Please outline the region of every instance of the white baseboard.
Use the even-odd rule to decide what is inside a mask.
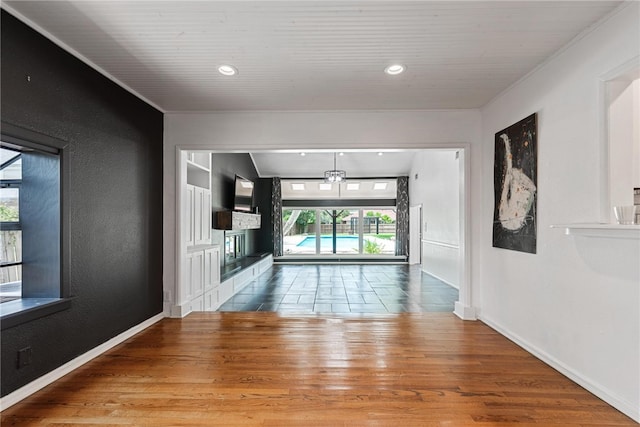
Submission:
[[[135,326],[100,345],[79,356],[56,369],[44,375],[15,391],[1,398],[0,399],[0,411],[4,410],[10,407],[76,369],[119,344],[164,318],[164,313],[161,313]]]
[[[539,359],[573,381],[609,404],[635,421],[640,423],[640,406],[621,398],[611,391],[606,388],[583,376],[545,352],[530,344],[528,342],[491,319],[481,315],[478,319],[490,327]]]
[[[454,305],[454,314],[463,320],[473,321],[477,320],[477,314],[475,308],[470,306],[466,306],[462,304],[457,300]]]
[[[175,318],[182,318],[191,313],[192,311],[191,305],[191,301],[188,301],[184,303],[179,305],[174,305],[170,307],[170,313],[168,317]]]

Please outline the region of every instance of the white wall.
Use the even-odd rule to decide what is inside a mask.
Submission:
[[[640,95],[640,88],[639,79],[632,81],[616,81],[608,84],[609,94],[609,120],[608,124],[609,138],[609,161],[612,166],[610,170],[610,194],[611,206],[633,205],[633,188],[640,187],[640,111],[638,107]]]
[[[227,152],[269,151],[274,150],[324,149],[331,151],[338,149],[386,149],[395,148],[408,149],[461,147],[468,143],[471,166],[471,203],[477,210],[480,206],[480,174],[481,152],[479,142],[481,125],[479,110],[458,110],[454,111],[344,111],[312,112],[178,113],[165,113],[164,128],[164,166],[163,231],[164,289],[175,295],[176,279],[175,242],[176,200],[176,151],[178,147],[185,149],[202,149]],[[460,304],[466,307],[480,300],[473,293]],[[477,233],[482,225],[471,222],[472,232]],[[472,259],[471,264],[476,266],[480,265]]]
[[[419,152],[415,157],[412,165],[409,188],[411,205],[422,205],[422,270],[459,289],[459,263],[460,241],[459,228],[460,188],[460,161],[456,158],[457,150],[431,150]]]
[[[483,141],[483,187],[481,262],[481,307],[480,318],[513,339],[621,410],[639,420],[640,396],[640,242],[636,239],[623,239],[565,236],[562,229],[550,229],[551,224],[598,222],[600,215],[600,180],[608,173],[600,167],[603,148],[601,124],[604,98],[599,92],[601,76],[630,60],[640,52],[639,2],[631,2],[599,27],[575,43],[482,109]],[[494,133],[533,113],[538,112],[538,253],[534,255],[492,248],[491,229],[493,214],[493,177]]]

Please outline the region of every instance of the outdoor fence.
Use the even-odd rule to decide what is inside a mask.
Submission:
[[[396,224],[378,223],[380,224],[371,223],[373,224],[364,224],[363,230],[364,234],[395,234],[396,230]],[[317,224],[307,224],[302,226],[298,224],[296,224],[287,235],[304,234],[315,234],[316,230]],[[357,235],[358,233],[357,227],[353,227],[348,223],[344,224],[336,224],[336,230],[337,234],[342,234]],[[333,234],[333,224],[321,224],[320,229],[321,235]]]
[[[21,240],[19,236],[20,231],[2,231],[0,234],[0,261],[9,263],[19,261],[22,250],[21,245]],[[21,270],[20,266],[0,267],[0,283],[15,282],[21,280]]]

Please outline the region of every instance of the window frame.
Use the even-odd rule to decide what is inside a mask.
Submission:
[[[60,196],[60,285],[58,298],[22,298],[18,300],[3,303],[2,312],[0,316],[0,329],[3,330],[70,308],[73,298],[70,294],[69,280],[70,274],[70,224],[69,211],[65,202],[68,198],[69,190],[69,157],[68,142],[57,138],[27,129],[2,121],[0,131],[0,141],[2,146],[15,149],[28,148],[51,154],[57,155],[59,160]]]
[[[332,258],[384,258],[395,257],[395,253],[381,253],[375,254],[365,253],[365,244],[366,236],[364,232],[364,220],[366,217],[365,212],[373,210],[383,210],[396,209],[396,205],[376,205],[374,200],[368,200],[369,203],[361,206],[337,206],[329,201],[323,201],[322,206],[309,206],[307,199],[301,203],[297,200],[291,200],[283,201],[283,205],[282,215],[289,210],[300,210],[310,212],[314,212],[315,218],[314,236],[315,236],[315,253],[284,253],[282,257]],[[322,211],[330,211],[338,211],[342,210],[358,212],[358,253],[352,253],[333,252],[333,247],[331,247],[331,252],[323,251],[322,243],[321,220]],[[282,235],[282,244],[284,249],[285,244],[284,240],[286,236]],[[337,224],[334,216],[330,225]]]

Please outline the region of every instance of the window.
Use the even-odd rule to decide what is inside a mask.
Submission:
[[[63,240],[62,181],[62,149],[65,145],[60,141],[3,123],[2,136],[0,140],[0,314],[2,318],[2,330],[24,322],[68,307],[68,300],[64,300],[63,259],[63,247],[68,247],[68,243]],[[5,134],[6,128],[13,133]]]
[[[396,247],[396,233],[395,208],[389,207],[377,208],[373,207],[356,209],[335,208],[303,209],[283,209],[283,247],[285,255],[377,255],[394,256]]]
[[[322,180],[304,179],[281,179],[283,207],[282,213],[283,235],[283,255],[288,256],[306,255],[349,256],[383,256],[387,258],[396,256],[396,210],[397,178],[360,178],[341,183],[326,183]]]
[[[22,278],[22,241],[20,217],[20,188],[22,181],[22,160],[20,151],[12,150],[2,147],[0,151],[0,303],[18,299],[22,294],[21,286]]]

